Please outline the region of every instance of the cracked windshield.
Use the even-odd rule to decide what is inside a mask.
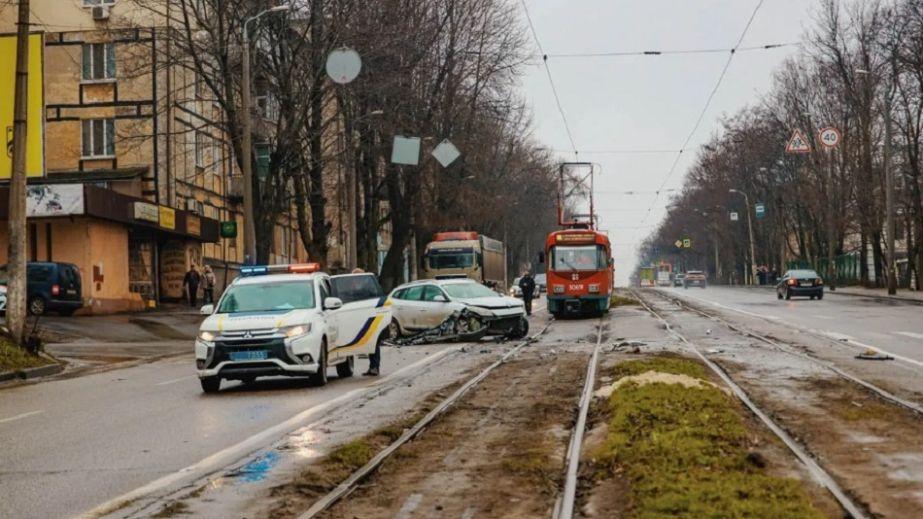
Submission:
[[[345,519],[923,518],[923,0],[0,0],[0,305],[0,519],[116,518]]]

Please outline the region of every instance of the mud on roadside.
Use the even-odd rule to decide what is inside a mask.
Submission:
[[[347,499],[334,506],[323,516],[336,518],[413,516],[426,517],[437,515],[460,517],[531,517],[550,515],[559,490],[564,467],[564,455],[588,357],[581,353],[563,353],[555,355],[537,355],[530,351],[500,366],[417,438],[404,446]]]

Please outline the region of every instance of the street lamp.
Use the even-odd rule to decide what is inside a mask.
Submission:
[[[252,158],[252,135],[250,51],[249,24],[268,14],[286,12],[291,9],[290,5],[282,4],[262,11],[244,21],[242,40],[242,101],[243,123],[243,137],[242,141],[243,154],[242,163],[244,187],[244,243],[245,263],[253,263],[256,259],[256,244],[254,214]]]
[[[756,270],[755,252],[753,232],[752,225],[752,221],[750,213],[750,204],[748,195],[743,191],[735,189],[729,189],[729,193],[742,195],[745,199],[748,228],[751,265],[749,280],[749,284],[752,285]]]

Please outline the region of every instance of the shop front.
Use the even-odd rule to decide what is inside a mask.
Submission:
[[[219,241],[219,222],[184,211],[153,204],[146,200],[92,185],[80,184],[30,184],[28,191],[29,261],[58,261],[76,264],[81,274],[84,303],[83,313],[107,313],[139,310],[156,306],[158,301],[179,301],[183,295],[182,279],[190,264],[201,265],[201,244]],[[8,243],[8,190],[5,186],[0,190],[0,263],[5,263]]]

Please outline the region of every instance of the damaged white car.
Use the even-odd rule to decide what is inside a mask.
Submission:
[[[465,340],[484,335],[497,335],[512,338],[522,338],[528,334],[528,326],[523,302],[515,298],[504,296],[470,279],[446,279],[442,280],[421,280],[399,286],[390,295],[392,306],[392,317],[390,332],[392,338],[438,330],[440,335]]]

